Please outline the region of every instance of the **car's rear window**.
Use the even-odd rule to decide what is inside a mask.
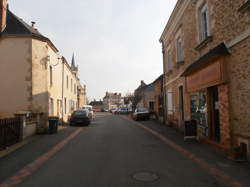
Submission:
[[[86,115],[87,113],[87,112],[83,110],[84,111],[76,111],[72,114],[76,116],[82,115]]]

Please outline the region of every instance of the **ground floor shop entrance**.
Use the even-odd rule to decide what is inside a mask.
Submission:
[[[228,95],[222,95],[226,93],[226,92],[222,90],[227,88],[224,83],[225,79],[224,68],[224,59],[218,59],[205,65],[185,75],[186,77],[186,83],[187,91],[190,96],[190,103],[191,119],[194,119],[197,123],[197,128],[198,136],[212,142],[216,144],[224,145],[228,147],[229,137],[229,119],[222,119],[227,115],[221,115],[222,109],[224,105],[227,106],[223,111],[227,112],[228,108],[228,102],[227,100],[225,104],[224,98],[228,97]],[[222,107],[220,99],[224,100],[223,101],[224,104]]]
[[[219,100],[218,89],[215,85],[214,87],[208,87],[210,88],[200,90],[196,92],[191,93],[191,119],[197,120],[198,136],[208,138],[217,142],[220,142],[220,121]]]

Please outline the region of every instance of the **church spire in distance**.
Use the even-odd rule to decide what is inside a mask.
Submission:
[[[73,52],[71,65],[72,68],[76,68],[75,61],[74,54]]]

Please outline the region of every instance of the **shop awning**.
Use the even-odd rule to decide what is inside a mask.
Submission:
[[[197,70],[201,67],[205,65],[210,62],[210,59],[222,56],[226,56],[231,54],[230,53],[228,49],[224,43],[222,43],[217,46],[204,55],[187,67],[185,71],[183,72],[181,76],[185,76]]]

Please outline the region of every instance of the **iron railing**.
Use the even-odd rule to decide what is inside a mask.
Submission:
[[[2,150],[9,146],[10,146],[21,141],[22,133],[22,122],[20,118],[8,118],[4,119],[0,119],[0,150]]]

